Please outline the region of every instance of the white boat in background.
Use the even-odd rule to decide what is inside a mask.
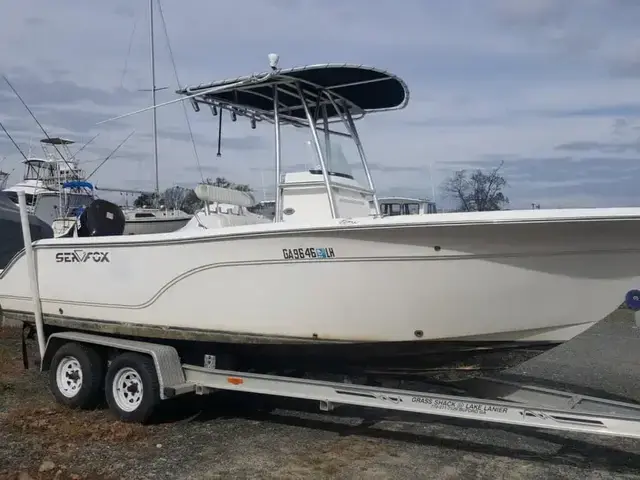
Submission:
[[[177,92],[199,109],[206,107],[274,125],[276,160],[275,216],[272,222],[262,216],[246,214],[253,201],[246,193],[202,185],[196,191],[208,206],[177,232],[139,236],[114,235],[117,225],[93,236],[49,239],[33,243],[44,323],[47,332],[70,329],[146,339],[178,345],[184,362],[202,366],[203,353],[210,352],[237,365],[258,365],[266,371],[297,364],[300,369],[338,372],[384,368],[397,373],[408,369],[465,366],[478,362],[506,368],[577,336],[619,306],[626,292],[640,283],[640,208],[609,208],[426,214],[389,216],[381,214],[374,184],[354,121],[370,113],[405,108],[410,97],[406,84],[396,76],[376,68],[347,64],[324,64],[280,70],[272,54],[271,71],[185,88]],[[0,307],[6,317],[34,322],[26,257],[20,251],[0,275]],[[308,129],[320,168],[281,175],[281,128],[284,124]],[[349,173],[335,168],[331,145],[338,136],[355,142],[368,185],[360,185]],[[373,198],[376,212],[371,216],[368,201]]]
[[[7,172],[0,170],[0,191],[4,190],[6,187],[9,177],[10,174]]]
[[[32,155],[30,151],[23,163],[25,168],[21,181],[2,190],[14,204],[18,204],[17,191],[24,191],[29,211],[46,223],[51,226],[55,219],[66,214],[65,209],[87,205],[93,201],[93,193],[82,186],[75,188],[63,189],[64,184],[70,182],[76,182],[84,178],[86,174],[70,151],[69,147],[74,141],[57,137],[40,139],[43,156]]]
[[[397,197],[384,197],[378,198],[378,203],[380,207],[380,213],[385,216],[408,215],[417,215],[437,213],[437,210],[435,202],[425,199],[405,197]],[[371,206],[372,213],[375,213],[375,209],[372,203]]]
[[[192,216],[180,210],[172,210],[137,207],[120,207],[125,219],[123,235],[136,235],[156,233],[165,233],[175,231],[183,227],[188,223]],[[70,235],[76,223],[80,222],[80,217],[85,207],[98,197],[91,197],[90,201],[82,205],[68,204],[68,199],[63,195],[63,203],[66,207],[62,210],[67,213],[56,217],[52,222],[55,237]],[[93,186],[88,182],[80,182],[86,184],[87,190],[93,190]],[[119,191],[116,189],[109,189],[109,191]]]
[[[175,231],[183,227],[188,223],[192,216],[181,210],[177,209],[148,208],[142,207],[138,208],[133,207],[129,208],[123,208],[126,220],[124,235],[134,235],[158,233],[166,233]]]
[[[93,186],[85,181],[86,173],[79,165],[78,161],[68,148],[76,142],[68,139],[56,137],[39,140],[44,153],[42,157],[29,154],[24,162],[25,168],[22,180],[14,185],[1,190],[17,205],[17,191],[24,191],[30,213],[35,215],[53,228],[56,236],[68,231],[71,222],[75,221],[73,211],[87,206],[96,198]],[[125,234],[139,234],[171,232],[183,227],[192,216],[183,211],[175,209],[133,207],[124,209],[126,220]],[[127,190],[112,188],[101,188],[105,191],[118,192]],[[2,181],[7,179],[0,176],[0,186]]]

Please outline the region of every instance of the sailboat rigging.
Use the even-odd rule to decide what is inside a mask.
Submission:
[[[178,209],[170,209],[161,204],[159,180],[158,141],[157,114],[157,105],[156,92],[169,87],[157,87],[156,82],[155,49],[154,16],[154,0],[149,0],[149,32],[150,54],[150,77],[151,83],[150,88],[152,104],[152,120],[153,154],[155,178],[154,194],[152,200],[153,209],[146,206],[122,209],[126,217],[125,234],[134,234],[157,233],[174,231],[185,226],[192,216]]]

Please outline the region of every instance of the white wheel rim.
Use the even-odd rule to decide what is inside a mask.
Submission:
[[[113,397],[117,405],[122,411],[129,412],[135,411],[141,404],[143,397],[143,387],[142,380],[137,371],[130,367],[126,367],[119,370],[114,377],[112,388]]]
[[[58,365],[56,371],[56,382],[57,388],[61,394],[67,398],[72,398],[78,394],[82,386],[83,380],[83,376],[81,366],[79,361],[77,358],[70,356],[65,356]]]

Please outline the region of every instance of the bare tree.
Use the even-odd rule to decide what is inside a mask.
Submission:
[[[141,194],[135,199],[133,203],[134,207],[141,208],[147,208],[155,204],[156,195],[154,191],[154,193],[145,193]]]
[[[163,195],[164,205],[169,209],[181,209],[184,203],[190,189],[185,188],[180,186],[176,186],[166,189]]]
[[[232,183],[225,178],[223,177],[218,177],[217,176],[215,180],[209,177],[203,182],[206,184],[220,187],[225,188],[231,188],[232,184]]]
[[[230,181],[223,177],[216,177],[216,179],[206,178],[205,183],[210,185],[233,189],[245,192],[251,192],[254,190],[247,184],[236,184]]]
[[[502,167],[503,163],[502,163],[487,174],[479,169],[469,175],[466,170],[460,170],[455,172],[452,177],[444,182],[443,189],[446,195],[456,200],[458,204],[457,211],[488,211],[501,210],[509,204],[509,200],[504,194],[502,190],[507,186],[507,181],[499,172]]]
[[[249,193],[253,192],[253,189],[247,184],[233,184],[233,186],[232,188],[236,190]]]
[[[199,209],[203,208],[204,204],[197,196],[194,190],[188,189],[183,202],[182,206],[182,210],[188,214],[192,214],[199,210]]]
[[[166,190],[161,195],[161,204],[170,209],[181,209],[187,213],[192,214],[199,209],[203,208],[204,204],[196,195],[194,190],[178,186],[174,186]],[[210,185],[233,189],[250,193],[254,190],[248,184],[236,184],[223,177],[218,177],[214,179],[207,178],[204,183]],[[155,193],[153,194],[143,194],[136,198],[134,202],[134,206],[141,207],[153,205],[155,198]]]
[[[204,207],[204,203],[196,195],[194,190],[181,187],[173,187],[164,192],[165,204],[170,208],[179,208],[186,212],[191,214]],[[233,189],[250,193],[254,191],[248,184],[237,184],[230,181],[223,177],[216,177],[215,180],[211,178],[207,178],[204,183],[210,185]]]

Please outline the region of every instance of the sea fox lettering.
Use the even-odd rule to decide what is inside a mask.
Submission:
[[[110,263],[109,252],[105,251],[96,251],[74,250],[75,251],[58,252],[55,256],[57,263],[85,263],[89,262],[98,263]]]

